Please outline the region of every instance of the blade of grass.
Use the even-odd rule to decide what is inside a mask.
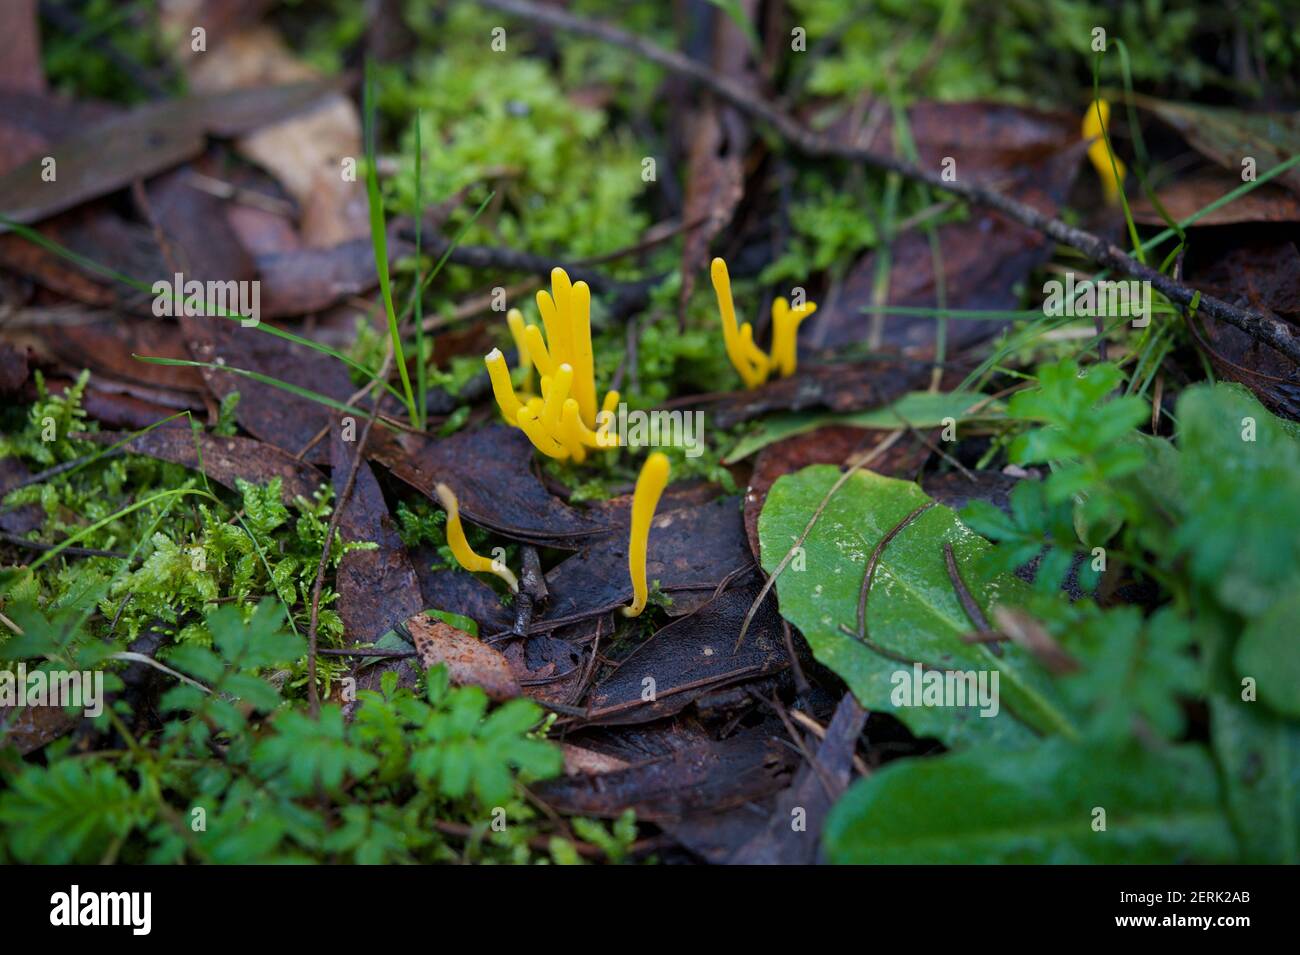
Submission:
[[[386,226],[382,196],[379,187],[376,164],[373,66],[367,60],[363,93],[364,107],[366,178],[373,253],[391,341],[409,418],[413,426],[420,428],[420,416],[412,390],[393,301],[388,261]]]
[[[421,137],[422,111],[417,109],[415,123],[415,189],[416,201],[415,234],[416,292],[414,296],[415,318],[415,346],[417,358],[417,409],[419,413],[418,428],[424,429],[427,410],[427,373],[424,346],[423,311],[423,284],[421,280],[423,204],[422,181],[422,150]]]
[[[153,364],[202,368],[227,372],[249,378],[348,414],[364,416],[368,413],[356,407],[302,387],[258,372],[217,363],[132,354],[132,358]]]

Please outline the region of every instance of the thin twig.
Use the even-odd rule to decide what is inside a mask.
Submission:
[[[965,584],[956,561],[954,550],[950,542],[944,542],[943,549],[947,570],[951,583],[966,614],[975,626],[979,632],[987,632],[993,629],[976,601]],[[994,653],[1001,653],[995,644]]]
[[[320,598],[329,557],[341,517],[352,492],[363,458],[369,435],[377,419],[384,392],[377,389],[372,401],[372,409],[360,435],[356,450],[352,457],[346,482],[335,502],[327,529],[321,556],[313,585],[308,634],[308,691],[310,712],[313,719],[319,718],[320,702],[316,678],[317,664],[317,647]],[[390,347],[383,366],[371,384],[386,380],[393,357],[393,349]]]
[[[912,511],[882,537],[873,550],[866,566],[860,589],[857,610],[857,638],[865,643],[867,638],[866,615],[866,608],[868,597],[880,559],[886,547],[901,531],[934,505],[935,501],[928,501]]]

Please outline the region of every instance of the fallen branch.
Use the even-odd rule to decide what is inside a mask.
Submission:
[[[1198,311],[1234,326],[1300,364],[1300,342],[1288,324],[1254,310],[1243,309],[1204,294],[1145,265],[1106,240],[1043,213],[1033,207],[995,191],[971,183],[943,180],[938,172],[926,170],[892,156],[878,154],[816,133],[740,84],[715,72],[701,63],[610,25],[524,0],[478,0],[481,5],[545,26],[592,37],[622,48],[701,85],[773,129],[793,147],[808,156],[851,160],[896,173],[994,210],[1065,245],[1074,248],[1098,264],[1149,284],[1175,304],[1188,307],[1199,293]]]

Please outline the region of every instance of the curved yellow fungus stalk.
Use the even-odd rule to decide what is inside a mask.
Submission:
[[[1085,140],[1093,140],[1087,151],[1087,155],[1102,182],[1107,200],[1112,203],[1118,200],[1120,186],[1126,174],[1126,168],[1122,161],[1109,150],[1104,135],[1109,128],[1110,106],[1107,100],[1099,99],[1090,104],[1082,124],[1082,135]]]
[[[636,617],[644,610],[648,595],[646,574],[648,539],[651,522],[660,497],[669,480],[670,468],[667,457],[659,452],[654,452],[646,459],[637,480],[633,498],[630,541],[629,546],[629,571],[634,592],[633,604],[622,611],[625,616]]]
[[[518,365],[526,374],[531,371],[532,365],[525,332],[526,326],[522,313],[516,308],[511,308],[507,314],[507,321],[518,355]]]
[[[756,376],[742,344],[741,333],[737,323],[727,266],[721,258],[714,258],[711,263],[710,273],[721,316],[725,349],[731,362],[748,388],[756,387],[763,382],[754,380]]]
[[[522,405],[514,390],[505,358],[499,349],[493,349],[484,359],[487,367],[494,395],[504,418],[509,424],[515,424]]]
[[[572,285],[570,300],[572,308],[571,328],[573,351],[572,362],[574,369],[573,395],[578,402],[581,416],[588,427],[594,427],[596,422],[597,406],[596,390],[594,378],[594,357],[591,336],[590,313],[590,289],[585,282],[580,281]]]
[[[555,371],[555,364],[546,345],[540,328],[534,325],[530,325],[525,328],[525,341],[532,361],[540,375],[553,375]]]
[[[498,577],[508,585],[512,592],[518,592],[518,582],[516,577],[504,563],[491,560],[475,553],[468,543],[459,514],[458,502],[455,493],[446,485],[438,482],[435,486],[435,492],[446,513],[446,537],[453,555],[462,568],[472,572],[490,573]]]
[[[724,343],[728,357],[747,388],[752,389],[761,386],[773,371],[787,377],[794,373],[797,361],[797,336],[799,324],[816,310],[816,304],[809,302],[794,310],[784,298],[779,297],[772,303],[772,350],[770,355],[763,352],[753,341],[753,329],[750,323],[737,324],[728,271],[725,262],[719,257],[711,262],[711,276],[721,315]]]
[[[560,365],[544,395],[544,405],[540,420],[547,434],[557,437],[564,403],[569,396],[574,376],[573,367],[567,363]]]

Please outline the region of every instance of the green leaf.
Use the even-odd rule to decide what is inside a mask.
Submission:
[[[1300,641],[1297,637],[1297,623],[1300,619],[1300,592],[1292,592],[1247,625],[1236,648],[1234,660],[1238,676],[1253,678],[1257,683],[1259,699],[1278,713],[1293,718],[1300,718]]]
[[[133,789],[110,766],[66,758],[49,767],[30,766],[11,781],[9,789],[0,794],[0,827],[6,830],[10,849],[18,860],[31,863],[57,864],[98,862],[110,843],[126,836],[140,818],[140,808]]]
[[[976,392],[955,391],[948,393],[915,392],[905,395],[891,405],[866,411],[843,414],[819,414],[799,413],[774,415],[764,418],[757,430],[741,439],[724,458],[724,464],[733,464],[778,441],[828,425],[837,425],[890,430],[910,425],[919,429],[940,427],[949,416],[957,422],[1000,419],[1005,405]],[[969,410],[978,406],[978,411]]]
[[[1243,387],[1233,384],[1192,387],[1183,392],[1177,405],[1180,486],[1185,517],[1174,535],[1174,558],[1185,557],[1193,580],[1214,595],[1222,605],[1246,616],[1258,616],[1296,592],[1300,557],[1300,442]]]
[[[1138,748],[1072,744],[1057,738],[1025,751],[1011,752],[986,746],[937,757],[896,761],[855,785],[832,810],[824,835],[829,858],[836,863],[1155,863],[1232,861],[1237,849],[1223,810],[1214,766],[1202,748],[1190,745],[1151,751]],[[1105,811],[1105,831],[1095,831],[1100,809]]]
[[[362,779],[378,766],[378,761],[373,755],[354,747],[347,741],[341,711],[337,705],[330,704],[322,707],[319,721],[313,720],[305,714],[291,710],[280,713],[274,722],[274,733],[258,742],[253,753],[254,768],[263,778],[283,781],[294,795],[309,795],[319,786],[330,792],[337,791],[346,777]]]
[[[842,677],[865,708],[892,713],[919,735],[936,737],[951,745],[987,740],[1018,746],[1032,739],[1032,732],[1076,734],[1077,730],[1043,671],[1017,647],[1007,645],[999,657],[984,644],[966,644],[960,636],[977,629],[964,612],[947,572],[943,544],[950,543],[968,589],[989,618],[993,603],[1022,604],[1030,588],[1014,576],[989,574],[979,568],[991,545],[962,525],[952,510],[936,504],[903,529],[882,552],[867,603],[868,639],[906,662],[885,657],[840,630],[841,624],[856,630],[858,598],[866,563],[879,541],[919,506],[930,500],[916,484],[859,471],[832,497],[805,542],[802,559],[792,560],[777,580],[780,612],[804,634],[818,660]],[[802,533],[813,513],[840,476],[837,467],[814,466],[779,479],[771,489],[758,523],[763,567],[771,574]],[[892,699],[898,673],[910,670],[911,660],[941,668],[997,673],[1000,705],[996,716],[981,718],[979,706],[952,707],[896,706]]]
[[[1300,860],[1300,726],[1284,722],[1264,710],[1259,702],[1248,702],[1216,692],[1210,699],[1212,745],[1221,767],[1227,793],[1227,801],[1247,862],[1297,864]]]

